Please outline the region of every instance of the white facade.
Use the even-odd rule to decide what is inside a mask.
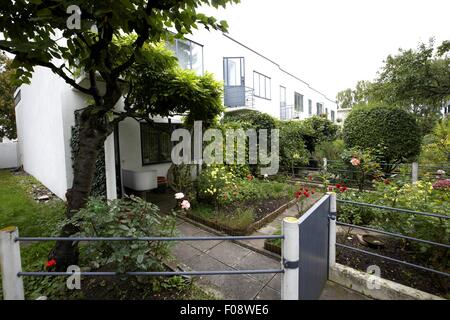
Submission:
[[[228,36],[215,32],[199,31],[193,35],[190,39],[204,46],[203,54],[204,58],[204,70],[213,73],[216,79],[224,81],[224,58],[244,58],[245,72],[245,87],[254,90],[255,93],[253,105],[253,109],[262,112],[267,113],[279,120],[281,115],[285,115],[284,119],[289,120],[295,118],[300,119],[304,119],[317,114],[317,103],[321,104],[322,108],[322,114],[328,112],[328,119],[332,120],[332,110],[334,115],[334,122],[337,118],[337,103],[327,98],[324,94],[313,88],[307,83],[285,70],[277,63]],[[256,75],[263,75],[270,79],[270,99],[261,98],[257,93],[258,89],[258,79]],[[295,92],[303,96],[303,110],[299,112],[294,112],[295,101],[294,100]],[[281,86],[286,89],[285,112],[281,112],[283,103]],[[309,99],[311,102],[312,108],[311,113],[309,113]],[[231,111],[235,108],[227,108]]]
[[[36,67],[30,85],[22,85],[16,92],[20,97],[16,106],[16,112],[18,136],[18,152],[19,164],[23,164],[24,170],[36,178],[60,198],[64,199],[66,190],[72,186],[73,174],[70,143],[71,139],[71,129],[75,123],[75,111],[85,106],[87,97],[75,90],[47,68]],[[256,96],[252,97],[251,106],[246,106],[255,110],[267,113],[279,119],[284,106],[286,120],[292,118],[304,119],[317,113],[317,104],[321,104],[323,113],[328,112],[328,119],[334,112],[334,121],[337,117],[337,104],[332,101],[300,79],[283,70],[279,65],[227,36],[217,33],[201,31],[189,39],[201,45],[191,46],[191,56],[196,56],[190,62],[183,58],[180,65],[194,69],[201,73],[206,71],[214,74],[217,80],[224,81],[224,57],[240,57],[244,59],[245,67],[245,79],[240,79],[249,90],[261,94],[261,88],[257,84],[255,75],[260,74],[270,78],[270,86],[266,85],[267,99]],[[108,198],[116,198],[116,152],[115,147],[119,146],[120,167],[124,170],[147,173],[152,170],[154,176],[166,176],[171,163],[167,162],[144,164],[140,124],[132,119],[127,119],[118,126],[118,141],[114,142],[113,136],[109,137],[105,143],[105,156]],[[294,112],[294,92],[303,96],[303,111]],[[284,104],[280,95],[281,86],[286,89],[286,100]],[[153,119],[157,122],[167,123],[169,119]],[[312,109],[310,114],[307,101],[311,100]],[[172,124],[180,121],[178,119],[171,119]],[[227,110],[240,109],[238,105]],[[119,101],[117,108],[121,107],[123,101]]]

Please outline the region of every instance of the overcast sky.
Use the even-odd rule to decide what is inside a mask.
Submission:
[[[416,48],[421,41],[428,42],[429,37],[435,37],[437,43],[450,39],[450,0],[288,0],[241,0],[241,4],[230,6],[225,10],[207,12],[227,21],[230,25],[229,34],[236,39],[259,51],[325,94],[330,98],[334,99],[338,91],[354,86],[358,80],[373,80],[387,55],[396,53],[399,48]]]

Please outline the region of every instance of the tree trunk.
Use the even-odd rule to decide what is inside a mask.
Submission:
[[[95,172],[95,165],[99,152],[103,147],[108,134],[107,125],[103,116],[91,112],[92,108],[88,107],[80,116],[79,147],[79,152],[74,156],[73,171],[73,187],[66,192],[67,204],[67,209],[66,214],[67,218],[72,218],[75,213],[86,205],[89,196],[91,192],[91,187]],[[56,260],[56,271],[66,271],[67,267],[71,265],[77,265],[79,256],[78,242],[58,241],[50,254],[50,258]],[[67,224],[61,229],[60,237],[68,237],[79,231],[77,227],[71,224]]]

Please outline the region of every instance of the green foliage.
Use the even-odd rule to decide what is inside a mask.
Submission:
[[[231,213],[219,210],[215,210],[215,208],[206,204],[201,203],[194,209],[193,214],[204,219],[217,223],[221,225],[225,225],[233,229],[240,230],[244,230],[251,224],[255,221],[255,216],[253,208],[237,208],[236,211]]]
[[[371,99],[370,94],[370,90],[373,84],[368,81],[358,81],[355,89],[351,89],[349,88],[345,90],[341,91],[337,94],[337,99],[338,105],[340,109],[347,109],[351,108],[356,105],[363,105],[368,103]]]
[[[322,161],[323,158],[327,158],[329,160],[339,160],[341,159],[341,155],[345,148],[344,140],[340,139],[336,139],[338,140],[330,141],[324,141],[320,143],[316,146],[314,154],[314,158],[318,161]]]
[[[295,187],[281,182],[255,179],[251,174],[245,177],[239,176],[239,173],[235,171],[235,167],[222,165],[210,166],[203,170],[198,182],[198,196],[200,202],[213,204],[218,207],[223,207],[228,205],[240,203],[253,200],[268,199],[277,199],[293,196]]]
[[[351,111],[344,124],[343,133],[343,138],[347,147],[351,148],[356,147],[363,149],[370,149],[376,152],[380,162],[384,162],[390,164],[403,162],[407,160],[415,160],[420,153],[421,137],[420,130],[415,121],[414,117],[402,109],[381,106],[379,107],[373,107],[355,108]]]
[[[213,125],[217,120],[218,115],[224,110],[222,100],[222,84],[214,79],[213,74],[207,73],[203,76],[198,76],[194,71],[182,69],[178,66],[177,61],[172,52],[164,47],[164,42],[156,45],[146,44],[143,48],[140,59],[127,73],[127,78],[131,89],[126,100],[126,105],[130,108],[135,108],[134,115],[145,119],[149,115],[153,116],[157,115],[165,117],[176,115],[186,115],[185,124],[192,127],[194,120],[204,121],[205,128]]]
[[[348,170],[346,174],[351,176],[353,181],[355,181],[360,191],[363,191],[366,186],[367,182],[372,182],[381,179],[382,175],[381,168],[373,151],[369,150],[360,150],[355,148],[348,150],[344,150],[341,156],[342,160],[347,166]],[[346,178],[341,181],[346,182]],[[358,162],[354,162],[356,158]]]
[[[404,235],[446,244],[450,243],[450,220],[436,218],[410,214],[400,213],[378,209],[345,205],[341,205],[338,210],[339,214],[339,220],[356,224],[370,226],[391,232],[399,233]],[[414,184],[399,184],[394,182],[387,184],[381,182],[377,183],[375,191],[369,192],[350,192],[340,195],[341,199],[368,203],[385,206],[439,214],[448,216],[450,211],[450,193],[446,190],[433,189],[431,182],[420,181]],[[415,249],[414,254],[429,265],[440,266],[448,269],[448,250],[411,241],[411,246]]]
[[[276,120],[268,114],[259,112],[254,110],[240,110],[236,111],[232,111],[225,113],[225,114],[221,122],[225,124],[232,122],[237,123],[249,124],[251,128],[256,130],[265,129],[270,133],[270,130],[276,128]]]
[[[431,164],[450,162],[450,119],[446,118],[438,122],[435,126],[432,133],[424,137],[423,142],[422,148],[420,156],[420,163]]]
[[[305,131],[304,138],[307,148],[310,152],[314,152],[316,145],[321,142],[326,141],[332,141],[336,139],[339,132],[339,127],[331,121],[323,117],[319,116],[314,116],[301,121]]]
[[[305,128],[303,124],[299,121],[284,121],[278,123],[278,127],[280,131],[279,141],[280,145],[280,163],[283,168],[290,169],[296,166],[303,166],[308,163],[310,153],[306,148],[305,143],[303,139],[305,135]]]
[[[0,51],[0,140],[4,137],[11,139],[15,139],[17,137],[16,128],[15,107],[14,96],[14,92],[16,88],[13,82],[16,70],[11,66],[11,60],[4,55]]]
[[[101,199],[91,198],[86,207],[75,214],[73,218],[63,223],[72,223],[81,229],[77,236],[88,237],[165,237],[174,236],[175,228],[175,219],[171,216],[160,216],[158,207],[138,198],[115,200],[107,202]],[[166,242],[143,241],[127,242],[106,241],[91,243],[84,248],[83,253],[84,259],[91,263],[97,263],[101,266],[113,265],[118,272],[131,271],[155,271],[163,269],[162,261],[170,256],[170,243]]]

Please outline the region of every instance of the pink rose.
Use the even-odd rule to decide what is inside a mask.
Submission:
[[[359,166],[360,164],[360,160],[356,158],[352,158],[351,161],[350,161],[353,166]]]
[[[191,209],[190,208],[190,204],[188,200],[183,200],[181,203],[181,208],[185,210]]]
[[[184,198],[184,194],[182,193],[176,193],[175,195],[175,199],[180,200]]]

